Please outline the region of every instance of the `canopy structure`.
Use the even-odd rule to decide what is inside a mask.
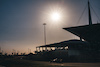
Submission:
[[[100,44],[100,23],[98,24],[86,25],[82,26],[72,27],[66,28],[62,28],[76,35],[89,42],[95,44]]]
[[[47,45],[39,46],[37,47],[65,47],[69,45],[87,45],[89,43],[87,42],[78,40],[74,39],[76,40],[70,40],[57,43]]]

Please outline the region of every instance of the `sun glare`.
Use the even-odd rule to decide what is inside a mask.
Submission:
[[[53,21],[57,21],[60,20],[60,14],[56,12],[55,12],[51,14],[51,18]]]

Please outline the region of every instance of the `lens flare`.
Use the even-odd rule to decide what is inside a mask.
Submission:
[[[54,21],[56,21],[60,20],[60,14],[56,12],[53,12],[51,15],[51,19]]]

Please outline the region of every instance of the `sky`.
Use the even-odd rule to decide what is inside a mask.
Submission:
[[[34,52],[37,45],[38,46],[44,45],[44,28],[43,23],[46,23],[46,44],[50,44],[59,42],[64,41],[66,41],[72,39],[78,39],[80,38],[74,35],[69,32],[68,32],[61,28],[64,28],[76,26],[87,25],[88,23],[88,13],[87,9],[89,8],[86,8],[85,12],[84,10],[87,5],[88,0],[0,0],[0,46],[3,51],[3,53],[7,53],[10,54],[15,50],[16,52],[23,53],[29,53],[29,49],[31,49],[31,52]],[[100,8],[100,0],[90,0],[90,3],[94,11],[92,11],[91,10],[93,23],[97,23],[97,21],[100,22],[100,18],[99,20],[100,14],[99,16]],[[57,12],[60,14],[60,18],[59,21],[53,21],[50,17],[51,14],[52,16],[52,12]],[[81,18],[79,22],[79,19],[81,15],[83,16]],[[83,15],[82,15],[83,10],[84,11]],[[95,14],[96,12],[96,16]]]

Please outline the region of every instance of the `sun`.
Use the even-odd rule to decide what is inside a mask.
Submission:
[[[54,21],[56,21],[60,20],[60,13],[57,12],[53,12],[51,15],[51,19]]]

